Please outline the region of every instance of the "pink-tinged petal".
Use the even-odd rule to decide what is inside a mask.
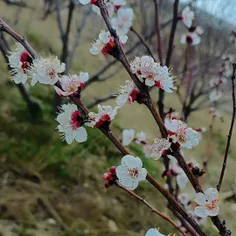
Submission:
[[[219,194],[217,190],[218,189],[212,188],[210,188],[206,190],[205,193],[205,194],[208,200],[209,199],[211,201],[218,200],[219,196]]]
[[[204,218],[208,216],[207,213],[207,211],[205,207],[201,206],[197,206],[196,208],[195,206],[194,213],[199,217]]]
[[[87,139],[87,132],[85,128],[83,127],[81,127],[74,132],[75,138],[76,141],[80,143],[85,142]]]
[[[207,199],[206,196],[202,193],[197,193],[195,196],[195,201],[198,203],[196,204],[203,205],[207,203]]]
[[[210,216],[217,216],[219,213],[219,206],[216,206],[212,209],[208,209],[207,207],[206,212],[209,217]]]

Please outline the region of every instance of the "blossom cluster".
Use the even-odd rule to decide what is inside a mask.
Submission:
[[[111,19],[111,24],[113,28],[114,29],[115,29],[120,41],[121,45],[123,45],[127,42],[128,38],[127,34],[132,26],[133,22],[134,13],[132,8],[129,7],[125,7],[127,1],[123,0],[108,0],[110,1],[105,0],[104,3],[105,4],[108,11],[108,14]],[[111,36],[110,32],[106,32],[102,30],[90,49],[90,53],[94,55],[101,53],[104,55],[110,54],[112,55],[113,54],[112,50],[116,47],[115,41],[113,36]],[[95,0],[79,0],[80,3],[84,5],[88,4],[92,4],[92,9],[98,14],[100,14],[100,9],[97,5],[97,1]]]
[[[132,72],[132,73],[136,74],[140,81],[144,83],[146,86],[150,87],[155,86],[162,89],[166,92],[168,93],[172,93],[174,88],[174,79],[169,70],[167,66],[162,66],[158,63],[154,61],[154,59],[150,56],[144,56],[140,57],[136,57],[131,63],[131,67],[130,68]]]
[[[187,43],[191,45],[196,45],[200,43],[201,41],[200,35],[203,34],[204,31],[202,27],[200,26],[193,25],[194,13],[190,8],[189,6],[188,6],[184,8],[182,12],[182,17],[181,15],[180,19],[184,24],[187,27],[188,31],[187,33],[182,35],[180,42],[183,44],[185,44]]]

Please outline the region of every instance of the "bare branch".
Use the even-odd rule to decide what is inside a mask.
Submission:
[[[113,99],[118,95],[115,93],[111,93],[113,94],[110,94],[106,96],[98,98],[97,98],[93,101],[86,106],[89,108],[89,109],[95,106],[96,106],[96,105],[109,100]]]
[[[119,182],[116,182],[116,186],[125,191],[132,196],[137,200],[140,201],[150,209],[151,211],[152,212],[158,215],[168,222],[180,232],[183,236],[187,236],[187,235],[174,221],[167,216],[162,213],[156,209],[148,202],[143,198],[131,191],[119,184]]]
[[[233,71],[231,79],[232,83],[232,100],[233,102],[232,117],[229,132],[227,136],[228,136],[225,153],[223,163],[221,172],[219,180],[217,187],[218,191],[220,191],[224,176],[226,168],[228,155],[229,150],[231,142],[231,141],[234,125],[236,113],[236,106],[235,89],[235,81],[236,65],[234,62],[233,64]]]

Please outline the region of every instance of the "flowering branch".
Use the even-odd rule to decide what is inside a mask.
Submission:
[[[150,174],[147,174],[146,178],[148,181],[150,183],[167,199],[173,209],[179,213],[199,234],[200,235],[204,236],[205,235],[202,231],[198,224],[185,212],[181,206],[166,189],[162,187],[162,185],[157,182]],[[127,149],[122,145],[112,133],[111,129],[109,128],[109,124],[105,123],[98,129],[117,147],[117,149],[124,155],[128,155],[129,153]],[[72,101],[76,103],[83,111],[87,116],[89,114],[89,110],[87,108],[83,103],[80,98],[76,97],[70,97]]]
[[[231,139],[234,126],[235,119],[236,113],[236,104],[235,91],[235,87],[234,80],[235,82],[236,65],[234,62],[233,65],[233,71],[231,79],[232,83],[232,95],[233,107],[231,123],[229,132],[227,136],[228,136],[225,153],[223,163],[221,172],[219,180],[217,187],[218,191],[220,191],[221,187],[225,172],[227,163],[228,154],[231,142]]]
[[[173,220],[156,209],[148,202],[143,198],[131,191],[119,184],[119,182],[116,182],[115,185],[121,189],[125,191],[136,199],[140,201],[150,209],[152,210],[150,211],[158,215],[167,221],[179,231],[182,235],[187,236],[187,235]]]

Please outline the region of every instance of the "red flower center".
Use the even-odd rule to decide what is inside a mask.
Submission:
[[[29,66],[32,61],[31,57],[30,57],[28,52],[26,51],[25,51],[21,54],[20,61],[22,63],[21,68],[22,68],[24,73],[26,74],[27,72],[27,68],[29,68]]]
[[[115,46],[115,42],[110,40],[103,48],[102,51],[103,55],[111,54],[112,50]]]
[[[131,93],[129,97],[128,102],[130,104],[134,102],[137,97],[137,96],[140,92],[135,89],[134,89]]]
[[[105,114],[105,116],[104,114],[96,124],[95,127],[98,128],[103,124],[106,122],[111,122],[111,119],[109,115],[107,114]]]
[[[137,168],[131,168],[133,169],[128,169],[128,172],[129,176],[133,178],[137,178],[139,176],[139,172]]]
[[[190,45],[193,41],[192,37],[189,35],[187,35],[186,38],[187,43],[190,43]]]
[[[74,111],[71,116],[71,126],[73,130],[74,130],[78,129],[81,125],[82,120],[81,113],[78,111]]]
[[[161,86],[160,81],[155,81],[155,85],[157,88],[161,88]]]

